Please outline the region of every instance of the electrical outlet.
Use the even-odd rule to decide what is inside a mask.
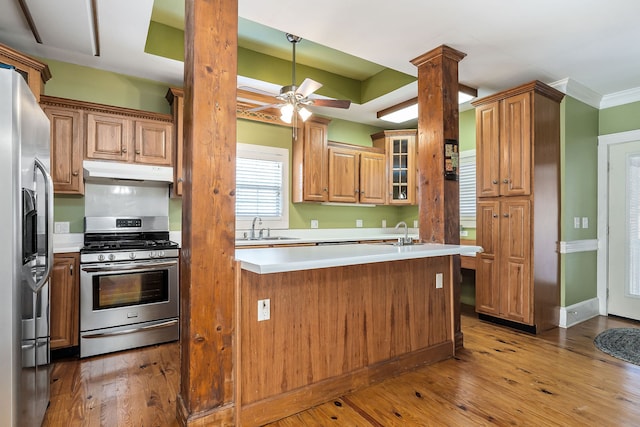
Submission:
[[[54,233],[59,234],[69,233],[69,222],[55,222],[54,225]]]
[[[363,220],[361,219],[357,219],[356,222],[356,227],[358,228],[362,228],[363,226]]]
[[[270,318],[270,299],[264,299],[262,300],[258,300],[258,321],[262,321],[269,320]]]
[[[443,288],[443,273],[436,273],[436,289],[440,289]]]
[[[415,220],[413,222],[413,228],[418,228],[419,224],[418,226],[418,222],[419,221]]]
[[[588,217],[582,217],[582,227],[583,229],[587,229],[588,227]]]
[[[386,228],[387,226],[387,224],[386,219],[383,219],[381,225],[382,228]]]
[[[579,229],[580,227],[580,218],[578,217],[574,217],[574,229]]]
[[[461,230],[460,233],[460,237],[468,237],[468,231],[466,230]]]
[[[319,223],[318,220],[311,220],[311,225],[310,225],[312,229],[317,229],[319,227]]]

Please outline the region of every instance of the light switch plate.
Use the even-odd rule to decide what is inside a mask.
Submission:
[[[587,229],[589,227],[588,218],[589,217],[582,217],[582,227],[583,229]]]
[[[574,217],[574,229],[579,229],[580,227],[580,217]]]
[[[418,228],[418,222],[419,221],[415,220],[413,222],[413,228]]]
[[[311,220],[311,225],[309,226],[313,229],[317,229],[319,227],[319,223],[318,220]]]
[[[443,288],[443,273],[436,273],[436,289],[440,289]]]
[[[357,219],[356,222],[356,227],[358,228],[362,228],[363,226],[363,220],[361,219]]]
[[[382,228],[386,228],[387,226],[387,224],[386,219],[383,219],[381,225]]]

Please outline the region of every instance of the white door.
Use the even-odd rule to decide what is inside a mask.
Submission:
[[[609,237],[608,286],[609,292],[608,313],[634,319],[640,320],[640,141],[611,145],[609,152]]]

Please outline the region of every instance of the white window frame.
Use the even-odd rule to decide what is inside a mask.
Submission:
[[[460,167],[462,167],[462,164],[471,162],[476,163],[476,149],[460,151]],[[476,222],[477,213],[472,217],[468,216],[466,217],[460,216],[460,225],[465,228],[476,228]],[[473,185],[475,189],[476,180],[474,176]],[[475,205],[475,197],[474,199],[474,207]]]
[[[262,224],[259,228],[270,229],[289,229],[289,149],[242,143],[237,143],[237,148],[236,157],[247,158],[252,159],[278,161],[282,163],[282,192],[281,190],[282,215],[277,218],[262,218]],[[250,230],[254,217],[236,216],[236,230]],[[256,230],[258,230],[258,223],[256,223]]]

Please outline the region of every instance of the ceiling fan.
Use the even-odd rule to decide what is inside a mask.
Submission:
[[[253,108],[247,111],[258,111],[275,107],[280,109],[281,116],[281,120],[289,124],[293,123],[294,134],[297,126],[297,119],[298,115],[305,122],[313,113],[306,107],[313,106],[319,106],[348,109],[350,105],[351,101],[347,100],[323,99],[313,98],[308,97],[322,86],[322,84],[306,77],[300,86],[296,86],[296,44],[303,40],[299,37],[286,32],[286,38],[292,45],[292,81],[291,85],[284,86],[280,89],[280,93],[276,95],[253,88],[246,88],[251,91],[264,93],[275,98],[275,102],[270,104]]]

